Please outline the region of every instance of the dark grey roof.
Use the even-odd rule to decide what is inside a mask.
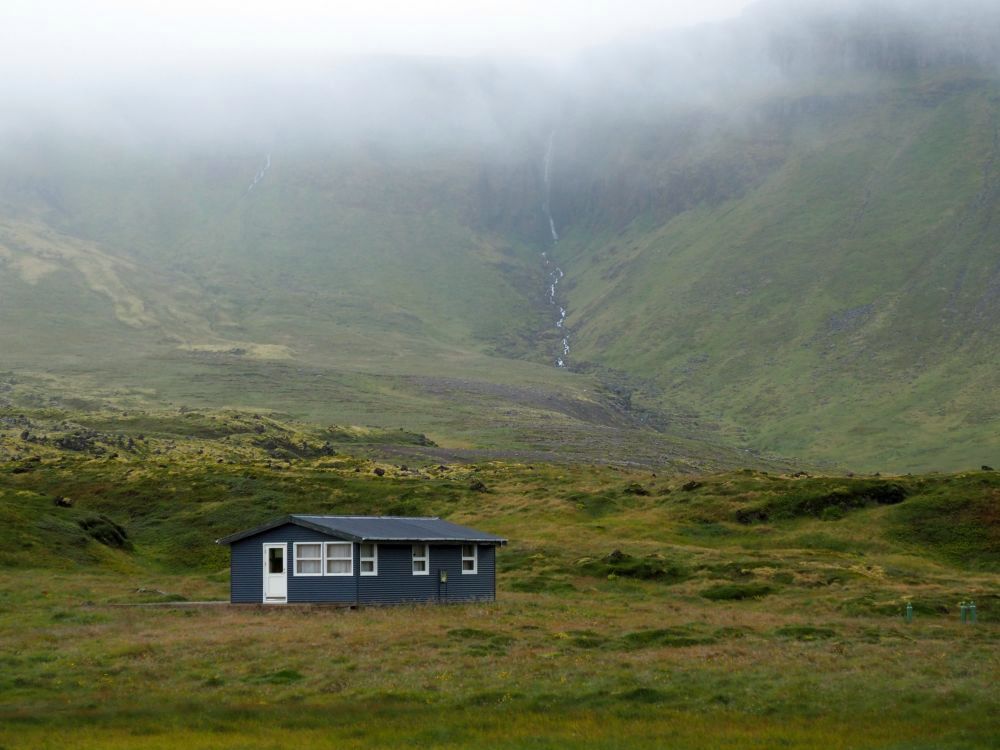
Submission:
[[[304,515],[293,514],[276,519],[257,527],[227,536],[216,541],[220,544],[229,544],[288,523],[294,524],[353,541],[450,542],[476,542],[503,545],[507,540],[498,536],[455,524],[435,517],[330,516]]]

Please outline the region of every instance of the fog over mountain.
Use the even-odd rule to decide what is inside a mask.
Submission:
[[[775,0],[751,5],[738,19],[687,29],[634,35],[582,51],[566,63],[523,58],[383,55],[359,56],[268,50],[255,59],[249,49],[221,58],[166,61],[136,60],[134,65],[109,66],[84,59],[66,59],[56,72],[44,65],[23,69],[3,82],[3,127],[8,130],[45,123],[65,128],[81,127],[122,139],[158,137],[217,139],[227,143],[272,139],[278,132],[325,138],[349,137],[400,142],[497,142],[538,129],[572,105],[575,117],[654,111],[669,106],[712,105],[724,109],[768,89],[823,72],[919,67],[941,62],[996,65],[1000,57],[1000,12],[991,2],[866,2],[806,3]],[[19,65],[7,55],[6,68]]]
[[[710,105],[725,109],[760,92],[824,73],[916,69],[936,64],[1000,65],[1000,8],[982,0],[902,2],[898,0],[818,2],[770,0],[749,5],[738,18],[688,28],[635,34],[583,50],[557,63],[540,56],[359,55],[269,49],[254,57],[252,46],[215,59],[142,59],[111,65],[86,59],[65,59],[56,70],[40,61],[27,68],[8,51],[4,66],[19,73],[5,78],[3,85],[3,127],[8,130],[42,123],[104,131],[116,137],[212,138],[227,141],[273,137],[278,130],[333,138],[345,136],[418,142],[427,139],[494,142],[557,117],[568,103],[587,108],[580,116],[649,111],[670,106]]]

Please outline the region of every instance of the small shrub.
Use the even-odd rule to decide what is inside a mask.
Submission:
[[[685,537],[692,538],[718,538],[732,535],[734,531],[719,522],[700,520],[692,524],[683,526],[678,529],[679,534]]]
[[[485,641],[499,642],[508,645],[514,642],[514,637],[506,634],[474,628],[457,628],[448,631],[448,637],[462,640]]]
[[[619,498],[615,497],[612,491],[605,491],[605,492],[593,494],[591,493],[575,492],[568,495],[567,499],[590,516],[596,518],[606,515],[614,511],[617,507]]]
[[[708,571],[712,578],[722,578],[737,581],[746,581],[754,577],[756,568],[777,568],[783,565],[780,561],[768,560],[744,559],[718,564],[706,565],[701,568]]]
[[[132,549],[132,545],[124,528],[107,517],[102,515],[81,519],[78,524],[90,537],[102,544],[109,547],[128,550]]]
[[[468,646],[468,654],[475,656],[481,656],[498,655],[506,653],[507,649],[515,640],[513,636],[502,633],[483,630],[475,628],[456,628],[448,631],[448,637],[454,639],[465,642]]]
[[[569,631],[569,644],[577,648],[588,649],[602,648],[608,646],[611,642],[607,637],[593,631],[586,630],[582,631]]]
[[[748,633],[752,632],[750,629],[739,626],[723,626],[725,627],[716,628],[713,634],[717,639],[740,639],[746,637]]]
[[[844,508],[837,506],[831,506],[824,509],[820,515],[821,520],[826,521],[835,521],[844,518],[846,514]]]
[[[621,700],[630,702],[648,704],[657,704],[665,702],[668,700],[667,694],[654,688],[640,687],[622,693],[618,696]]]
[[[520,693],[511,693],[506,691],[496,690],[482,692],[471,695],[462,702],[463,705],[473,707],[481,707],[501,705],[524,696]]]
[[[903,502],[909,494],[907,489],[899,483],[867,480],[853,480],[839,486],[831,487],[823,482],[806,484],[809,480],[802,480],[803,484],[794,491],[785,493],[758,504],[736,510],[734,516],[739,523],[750,524],[772,520],[812,517],[836,521],[850,511],[873,505],[895,505]]]
[[[770,585],[755,583],[749,584],[724,584],[710,587],[699,593],[703,597],[715,601],[731,600],[736,601],[765,597],[775,591]]]
[[[304,679],[304,676],[296,670],[292,669],[286,669],[263,675],[253,680],[258,683],[277,685],[290,684]]]
[[[698,634],[687,628],[664,628],[631,632],[622,636],[622,645],[627,650],[634,650],[644,648],[667,646],[672,647],[682,647],[714,643],[717,639],[711,635]]]
[[[977,488],[974,494],[919,497],[892,510],[890,535],[897,540],[915,545],[924,550],[930,550],[954,563],[966,568],[1000,571],[1000,507],[995,490]]]
[[[572,592],[576,590],[572,584],[564,579],[560,578],[549,577],[544,575],[537,575],[532,577],[516,579],[507,584],[506,588],[512,591],[527,593],[563,593]]]
[[[601,559],[586,558],[578,563],[582,570],[591,575],[602,577],[615,576],[643,580],[653,580],[665,583],[675,583],[686,580],[690,577],[691,573],[684,565],[658,556],[647,556],[640,559],[616,549]]]
[[[830,628],[800,625],[796,626],[785,626],[774,631],[777,636],[802,641],[807,641],[822,640],[832,638],[837,635],[836,631]]]

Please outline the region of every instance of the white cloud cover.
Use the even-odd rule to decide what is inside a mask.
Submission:
[[[5,69],[70,70],[75,66],[172,64],[203,60],[221,62],[253,56],[314,56],[318,54],[412,54],[465,56],[510,54],[561,61],[588,46],[605,43],[623,35],[700,23],[737,15],[751,0],[445,0],[52,0],[4,0],[0,5],[0,61]]]

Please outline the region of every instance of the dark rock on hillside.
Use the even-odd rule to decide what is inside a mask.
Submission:
[[[489,491],[487,487],[480,479],[475,479],[470,483],[469,488],[472,491],[484,493]]]
[[[71,498],[65,497],[56,497],[54,500],[54,505],[58,507],[69,508],[74,506],[74,502]]]
[[[385,475],[385,470],[380,467],[378,467],[373,470],[373,473],[377,476],[381,477]]]
[[[96,441],[98,437],[96,433],[89,431],[79,431],[65,436],[63,436],[54,440],[54,445],[59,448],[77,452],[100,452],[103,450],[97,446]]]
[[[694,491],[702,486],[702,483],[698,481],[692,480],[682,485],[681,489],[686,492]]]
[[[981,470],[985,472],[990,472],[994,471],[994,468],[988,465],[982,465]]]

